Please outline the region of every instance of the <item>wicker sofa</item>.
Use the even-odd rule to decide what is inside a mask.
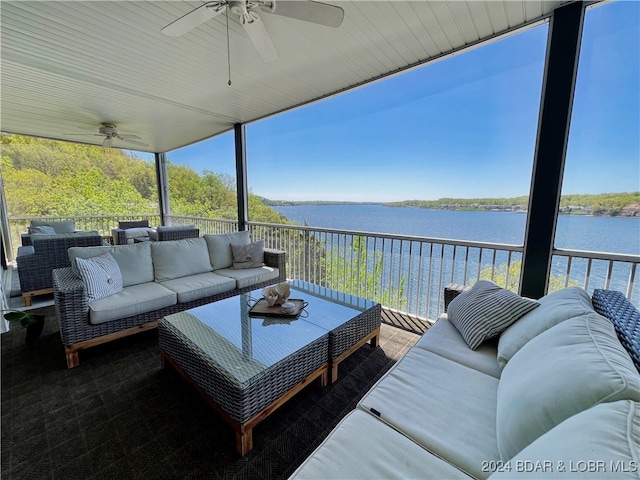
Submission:
[[[50,235],[34,234],[29,235],[29,245],[19,247],[16,258],[18,273],[22,295],[25,306],[30,306],[32,302],[32,297],[53,292],[52,270],[71,266],[67,252],[69,248],[76,246],[99,246],[103,244],[102,239],[98,232],[77,232],[75,233],[63,233]]]
[[[145,330],[157,327],[157,321],[163,316],[286,280],[285,251],[264,249],[264,265],[251,268],[235,269],[231,244],[250,245],[249,231],[234,233],[163,242],[146,242],[130,245],[118,245],[106,247],[72,248],[68,256],[73,267],[54,270],[53,277],[55,306],[62,342],[65,346],[68,369],[79,365],[78,351]],[[87,286],[77,271],[77,259],[90,259],[107,254],[116,261],[122,280],[122,290],[104,298],[90,300]]]
[[[486,325],[489,314],[503,308],[495,299],[473,299],[467,291],[452,299],[449,309],[373,387],[292,475],[291,479],[368,478],[461,478],[465,479],[542,478],[639,478],[640,468],[640,347],[639,342],[640,314],[619,291],[596,290],[592,298],[581,288],[568,288],[540,298],[540,304],[474,350],[467,344],[470,326]]]
[[[74,233],[78,232],[75,228],[75,222],[72,220],[61,221],[39,220],[31,220],[30,225],[27,232],[21,234],[21,246],[28,246],[32,245],[31,236],[33,234],[51,234]],[[42,231],[42,227],[49,227],[48,231]]]

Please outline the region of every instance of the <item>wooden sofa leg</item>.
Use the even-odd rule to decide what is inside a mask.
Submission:
[[[67,362],[67,368],[70,369],[79,366],[79,354],[78,350],[69,347],[65,347],[66,356]]]
[[[26,307],[28,307],[32,305],[32,298],[31,294],[27,293],[23,293],[22,295],[25,308]]]

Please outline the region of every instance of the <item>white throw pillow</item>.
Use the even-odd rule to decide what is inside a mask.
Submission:
[[[502,460],[509,460],[539,437],[570,417],[600,403],[628,400],[640,401],[640,376],[628,354],[619,341],[610,321],[596,313],[592,313],[566,320],[538,335],[521,348],[511,359],[503,369],[497,393],[496,429],[498,449]]]
[[[537,300],[541,306],[526,314],[503,331],[499,338],[497,362],[503,368],[517,351],[529,341],[544,331],[567,319],[594,312],[589,294],[583,289],[578,287],[570,287],[549,294]]]
[[[122,291],[123,285],[120,269],[116,261],[110,253],[106,253],[101,255],[87,259],[77,257],[75,260],[76,268],[84,283],[88,299],[90,301],[101,299]]]
[[[477,281],[470,289],[464,291],[452,300],[447,311],[449,320],[461,334],[470,348],[474,350],[486,340],[500,334],[505,328],[525,314],[539,306],[538,302],[518,295],[497,285],[493,282],[486,280]]]

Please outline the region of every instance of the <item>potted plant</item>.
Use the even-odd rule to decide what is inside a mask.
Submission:
[[[10,322],[20,322],[21,325],[27,329],[26,336],[26,343],[31,344],[37,340],[42,332],[44,325],[45,315],[41,314],[34,314],[26,311],[13,310],[9,311],[5,311],[4,316],[5,319]]]

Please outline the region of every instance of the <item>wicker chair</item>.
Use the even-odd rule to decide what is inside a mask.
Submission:
[[[114,245],[124,245],[128,243],[128,239],[126,230],[135,228],[137,229],[141,228],[145,228],[151,230],[149,226],[148,220],[144,220],[132,221],[120,221],[118,224],[118,228],[111,229],[111,233]]]
[[[189,238],[196,238],[200,236],[200,231],[193,225],[188,225],[184,226],[158,226],[156,229],[157,236],[157,240],[160,241],[179,240]]]
[[[53,292],[52,270],[59,268],[70,267],[70,263],[67,252],[70,247],[77,246],[99,246],[104,244],[99,232],[80,232],[75,233],[52,235],[32,235],[32,245],[19,247],[16,259],[22,295],[25,306],[31,306],[32,297]]]

